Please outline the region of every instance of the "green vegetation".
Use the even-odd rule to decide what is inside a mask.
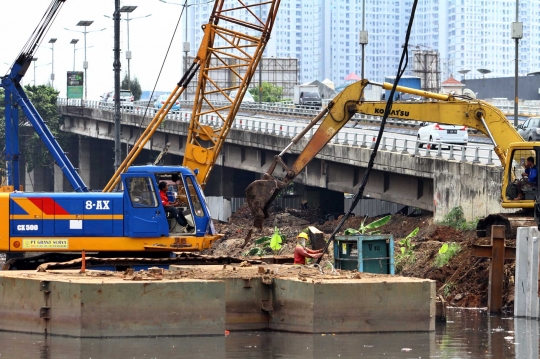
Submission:
[[[364,226],[365,221],[367,218],[367,216],[365,217],[360,226],[358,230],[351,228],[346,229],[344,233],[345,235],[364,234],[369,234],[367,235],[375,234],[379,234],[380,232],[381,231],[376,231],[366,232],[369,230],[377,228],[383,226],[387,223],[388,223],[391,218],[391,216],[389,215],[370,223],[371,224],[365,225]]]
[[[447,264],[450,260],[452,258],[461,250],[461,246],[459,244],[455,243],[444,243],[439,250],[437,255],[436,256],[435,261],[435,265],[439,268]]]
[[[400,272],[406,264],[410,263],[414,263],[416,260],[416,256],[414,252],[414,244],[412,244],[412,239],[417,235],[419,231],[419,227],[417,227],[406,237],[398,242],[400,250],[396,257],[395,263],[396,267],[396,272]]]
[[[443,220],[438,223],[438,224],[451,227],[460,230],[475,230],[477,226],[478,220],[481,218],[476,218],[475,220],[467,222],[463,215],[463,210],[461,206],[453,208],[449,213],[445,215]]]
[[[283,240],[283,239],[278,228],[276,227],[275,226],[275,230],[271,238],[270,243],[270,248],[275,252],[279,251],[282,247],[281,245]]]
[[[286,236],[282,235],[276,226],[274,232],[271,237],[265,236],[259,238],[254,241],[255,246],[248,251],[243,254],[245,256],[261,256],[269,254],[273,251],[276,255],[282,247],[282,243],[286,240]]]
[[[262,102],[280,102],[283,94],[283,89],[270,83],[266,82],[262,82],[262,89],[261,94],[262,98]],[[256,102],[259,102],[259,89],[260,88],[256,87],[249,90],[250,93],[254,98]]]
[[[134,97],[134,101],[138,101],[142,95],[142,91],[141,86],[137,77],[132,78],[130,82],[128,80],[127,73],[126,73],[121,83],[121,89],[128,89],[128,81],[129,83],[129,89],[133,95]]]
[[[454,287],[455,286],[453,282],[449,282],[444,285],[443,292],[444,297],[448,297],[451,293],[451,292]]]
[[[77,135],[61,131],[61,127],[64,123],[58,114],[57,103],[58,92],[53,88],[45,85],[26,85],[24,89],[28,97],[41,116],[54,137],[65,152],[69,152],[71,140]],[[20,151],[26,162],[26,171],[31,172],[37,164],[48,166],[53,164],[53,159],[23,113],[19,110],[19,135]],[[4,90],[0,88],[0,147],[3,151],[5,147],[5,125],[4,110],[5,106],[4,95]],[[1,167],[5,169],[5,164],[3,161]]]

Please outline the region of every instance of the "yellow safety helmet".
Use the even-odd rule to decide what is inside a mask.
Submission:
[[[308,239],[308,235],[306,233],[302,232],[298,234],[297,237],[298,238],[302,238],[307,240]]]

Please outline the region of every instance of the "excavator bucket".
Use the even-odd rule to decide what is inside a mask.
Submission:
[[[262,180],[257,180],[251,183],[246,189],[246,199],[251,212],[254,217],[254,226],[260,230],[262,230],[264,219],[269,218],[268,209],[270,205],[279,193],[281,189],[286,186],[281,181],[274,179],[264,179]]]

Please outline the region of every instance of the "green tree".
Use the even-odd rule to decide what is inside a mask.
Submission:
[[[276,86],[270,83],[266,82],[262,82],[262,102],[277,102],[281,101],[283,91],[282,87]],[[259,102],[259,90],[258,86],[249,90],[249,91],[254,98],[256,102]]]
[[[121,83],[121,89],[128,89],[128,82],[130,85],[129,88],[134,97],[134,100],[137,101],[139,100],[142,94],[142,90],[139,81],[137,77],[132,78],[130,84],[127,75],[127,73]]]
[[[69,145],[74,134],[61,131],[61,127],[64,123],[58,114],[57,103],[58,92],[53,88],[45,85],[25,85],[25,92],[50,131],[63,150],[69,153]],[[53,158],[46,148],[36,132],[31,130],[32,126],[22,111],[19,111],[19,141],[20,151],[24,156],[26,160],[28,172],[32,171],[37,163],[47,165],[53,163]],[[4,96],[4,89],[0,90],[0,146],[3,155],[5,152],[5,129]],[[2,168],[5,168],[4,159],[2,155]]]

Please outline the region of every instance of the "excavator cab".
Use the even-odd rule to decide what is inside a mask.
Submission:
[[[540,158],[540,143],[524,142],[511,144],[508,150],[507,154],[502,193],[502,206],[505,208],[515,208],[532,209],[537,198],[539,198],[538,191],[538,161]]]

